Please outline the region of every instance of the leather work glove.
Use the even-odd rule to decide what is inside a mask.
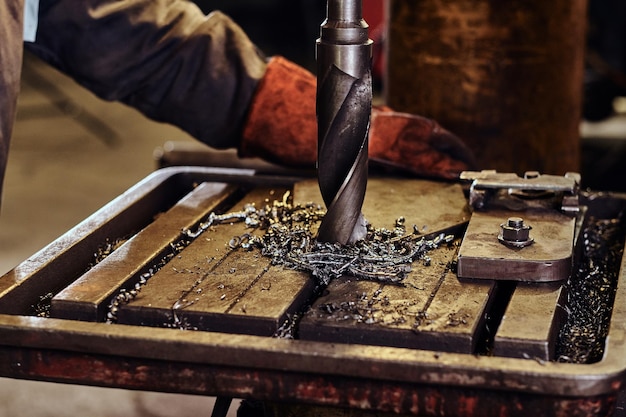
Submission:
[[[253,97],[239,148],[240,157],[255,156],[283,165],[305,167],[314,167],[317,156],[317,123],[315,111],[316,89],[316,77],[304,69],[281,57],[275,57],[269,63],[266,74],[260,82]],[[430,178],[456,179],[461,171],[474,168],[474,160],[471,152],[460,139],[444,129],[432,120],[410,114],[394,112],[387,107],[373,109],[369,134],[369,158],[371,162]]]

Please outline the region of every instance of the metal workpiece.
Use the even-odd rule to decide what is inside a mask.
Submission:
[[[537,282],[546,282],[564,280],[569,276],[572,268],[573,246],[575,241],[577,220],[583,215],[579,199],[581,179],[579,173],[568,173],[564,176],[543,175],[536,171],[527,171],[522,178],[514,173],[502,173],[490,170],[480,172],[466,171],[460,174],[461,180],[470,181],[469,202],[474,210],[459,252],[458,265],[458,277]]]
[[[366,232],[366,223],[361,212],[367,183],[368,137],[372,100],[371,72],[372,42],[368,37],[368,27],[362,17],[362,0],[350,1],[328,0],[327,18],[321,26],[321,34],[316,46],[318,66],[318,85],[316,110],[318,119],[318,179],[321,193],[327,208],[327,213],[319,229],[318,237],[320,241],[345,244],[354,242],[363,238]]]

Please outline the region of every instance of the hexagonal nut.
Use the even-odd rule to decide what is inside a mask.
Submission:
[[[523,219],[516,217],[512,217],[507,220],[507,222],[500,225],[500,233],[498,236],[499,241],[507,246],[520,247],[524,247],[532,244],[534,240],[530,236],[531,226],[524,224]]]

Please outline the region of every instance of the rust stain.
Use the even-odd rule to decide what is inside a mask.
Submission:
[[[347,394],[347,399],[350,406],[355,408],[362,409],[372,409],[371,396],[372,392],[368,389],[360,389],[356,387],[351,387]]]
[[[479,401],[476,396],[469,396],[461,395],[459,398],[459,415],[464,416],[478,416],[477,409]]]
[[[402,409],[403,400],[406,393],[404,390],[396,388],[392,388],[388,389],[384,389],[381,394],[380,403],[381,409],[388,411],[392,411],[395,413],[400,413]]]
[[[424,399],[425,403],[425,410],[428,414],[435,415],[439,415],[440,404],[443,399],[438,393],[434,391],[430,391]]]
[[[295,397],[299,399],[316,399],[322,403],[328,405],[340,405],[340,394],[330,381],[320,378],[316,379],[300,383],[295,388]]]

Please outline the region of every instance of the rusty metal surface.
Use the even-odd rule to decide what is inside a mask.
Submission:
[[[616,393],[622,388],[626,366],[626,287],[622,273],[603,360],[586,366],[495,354],[460,353],[454,350],[462,344],[457,339],[450,348],[381,346],[373,343],[342,343],[300,339],[293,340],[235,333],[226,328],[196,331],[173,328],[36,317],[32,307],[44,293],[61,291],[87,271],[99,244],[108,239],[137,233],[189,197],[198,184],[205,182],[234,184],[248,191],[293,186],[297,179],[258,177],[246,172],[226,172],[195,168],[178,168],[157,172],[0,280],[0,376],[130,388],[215,395],[359,408],[396,413],[454,415],[464,410],[504,410],[511,416],[549,408],[551,415],[576,415],[583,410],[589,415],[604,415],[611,407]],[[337,281],[333,284],[347,292],[364,289],[369,300],[380,288],[379,299],[406,308],[413,325],[421,310],[430,311],[432,323],[423,322],[416,328],[426,337],[441,331],[442,338],[462,337],[468,345],[480,342],[479,332],[489,325],[502,284],[460,280],[445,266],[437,264],[433,255],[431,266],[423,269],[422,288],[381,286],[374,283]],[[225,300],[212,300],[238,318],[255,317],[263,305],[273,305],[272,324],[284,309],[288,295],[264,291],[263,276],[253,285],[261,285],[254,297],[272,297],[245,306],[235,302],[241,287],[224,288]],[[151,278],[187,281],[182,287],[172,286],[173,292],[188,288],[194,274],[176,273],[173,263]],[[520,295],[513,292],[498,339],[513,334],[507,323]],[[238,263],[231,268],[244,269],[260,261],[250,253],[232,252]],[[407,192],[397,192],[399,183],[381,181],[381,192],[389,193],[379,200],[389,201],[394,192],[406,198]],[[415,207],[409,199],[402,207],[416,208],[410,215],[430,212],[444,200]],[[160,313],[142,318],[157,323],[181,296],[167,299]],[[172,260],[192,271],[197,258],[193,251]],[[429,183],[422,188],[412,188],[417,201],[442,188]],[[454,257],[455,244],[438,250],[445,264]],[[208,273],[205,290],[207,299],[218,295]],[[283,276],[272,273],[271,290],[278,289]],[[197,302],[182,310],[197,308],[209,310],[208,304]],[[452,224],[464,216],[455,207]],[[119,312],[129,318],[144,311]],[[443,273],[429,281],[429,270]],[[146,297],[159,297],[149,292],[150,283],[144,288]],[[372,224],[387,221],[372,215]],[[557,295],[541,291],[541,299]],[[409,222],[422,223],[419,216]],[[243,202],[247,193],[237,198]],[[526,314],[520,309],[518,319]]]
[[[614,408],[615,396],[610,394],[575,398],[564,396],[547,396],[528,394],[523,392],[487,391],[472,388],[460,390],[454,386],[411,384],[399,382],[334,376],[330,378],[314,374],[259,370],[252,371],[240,368],[176,362],[166,362],[88,354],[74,354],[60,351],[28,350],[13,348],[0,348],[0,373],[27,379],[40,379],[68,383],[87,383],[91,385],[114,386],[123,388],[186,393],[204,395],[209,393],[240,398],[251,398],[283,403],[274,405],[279,416],[292,415],[283,413],[297,411],[297,416],[368,416],[363,411],[371,411],[373,416],[380,416],[380,412],[396,415],[438,416],[523,417],[534,414],[544,416],[608,416]],[[299,408],[284,404],[301,404]]]
[[[217,207],[234,191],[234,187],[221,183],[203,183],[186,196],[171,209],[157,217],[152,223],[129,239],[104,259],[59,293],[52,299],[51,312],[52,317],[96,321],[106,318],[106,308],[116,290],[132,280],[138,281],[137,276],[154,263],[156,259],[162,257],[179,238],[181,228],[188,228],[193,226]]]
[[[563,363],[539,363],[532,360],[483,356],[375,346],[327,343],[208,332],[183,332],[177,329],[166,329],[64,320],[2,315],[0,319],[0,332],[3,346],[52,350],[75,354],[108,355],[126,359],[157,360],[166,362],[229,367],[243,369],[252,374],[263,371],[279,374],[284,372],[310,374],[328,380],[346,377],[367,379],[373,384],[383,384],[388,382],[431,385],[462,389],[482,389],[544,395],[589,397],[608,394],[621,388],[623,381],[623,358],[625,351],[623,341],[609,341],[610,356],[601,363],[583,366]],[[29,365],[25,363],[13,363],[12,370],[4,368],[5,376],[18,376]],[[109,382],[112,387],[115,382],[113,376]]]
[[[242,222],[211,229],[193,242],[162,269],[155,274],[135,299],[119,308],[118,323],[157,326],[173,326],[194,329],[264,335],[269,336],[276,332],[289,315],[298,311],[313,292],[314,283],[303,273],[271,265],[269,259],[264,257],[257,251],[247,251],[240,248],[231,248],[228,244],[233,237],[246,233],[247,227]],[[285,189],[259,187],[247,194],[233,210],[241,210],[245,204],[254,204],[260,208],[267,201],[284,195]]]
[[[474,353],[479,339],[482,335],[482,325],[494,288],[494,282],[459,282],[449,268],[456,254],[455,246],[432,255],[431,266],[422,268],[417,267],[404,279],[404,285],[386,285],[369,282],[358,282],[348,277],[332,281],[324,295],[317,299],[300,324],[300,337],[308,340],[404,347],[451,352]]]

